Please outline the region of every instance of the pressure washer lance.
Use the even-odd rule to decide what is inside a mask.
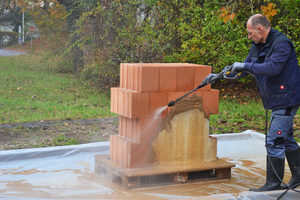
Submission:
[[[188,95],[201,88],[209,84],[210,83],[214,83],[222,79],[222,78],[229,79],[235,79],[242,73],[238,73],[233,77],[229,77],[225,76],[232,72],[230,71],[232,67],[232,66],[229,65],[227,66],[219,73],[212,79],[211,80],[209,83],[204,83],[202,82],[199,86],[187,93],[181,97],[177,98],[175,101],[171,101],[168,103],[168,107],[171,107],[175,105],[175,103]]]

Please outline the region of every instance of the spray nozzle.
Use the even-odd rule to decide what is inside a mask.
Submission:
[[[174,106],[175,102],[176,101],[171,101],[168,103],[168,107],[170,107]]]

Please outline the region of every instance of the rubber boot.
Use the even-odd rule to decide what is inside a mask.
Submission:
[[[273,157],[269,156],[269,159],[267,156],[267,171],[266,184],[259,188],[253,188],[249,190],[252,191],[259,192],[275,190],[280,190],[281,188],[281,181],[283,178],[284,175],[285,159],[281,159],[276,157]],[[280,178],[281,179],[280,181],[277,177],[276,174],[270,162],[271,161],[277,173]]]
[[[293,188],[298,187],[293,185],[298,184],[300,183],[300,148],[297,149],[293,151],[287,152],[286,151],[286,156],[292,176],[290,180],[287,184],[288,186]],[[281,184],[282,189],[287,189],[287,186],[286,186],[282,184],[282,186]],[[292,187],[293,186],[295,187]]]

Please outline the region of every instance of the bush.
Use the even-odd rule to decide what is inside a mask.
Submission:
[[[0,31],[0,46],[10,46],[14,44],[17,44],[18,42],[18,33],[14,32]]]
[[[246,23],[250,16],[256,13],[262,13],[268,17],[273,27],[287,34],[294,42],[297,54],[299,56],[299,45],[300,39],[297,34],[300,30],[298,25],[300,12],[297,6],[300,0],[292,1],[285,0],[281,1],[277,0],[250,1],[246,0],[236,1],[217,0],[212,2],[208,0],[184,0],[180,1],[174,0],[131,0],[127,1],[117,0],[95,1],[81,0],[74,4],[77,8],[70,9],[73,13],[76,9],[80,14],[70,38],[78,38],[71,42],[68,49],[71,54],[77,53],[69,49],[77,46],[84,53],[74,55],[83,64],[79,70],[81,76],[94,82],[104,90],[119,84],[119,63],[158,62],[185,62],[199,64],[210,65],[215,73],[220,72],[226,65],[230,65],[236,62],[242,62],[247,56],[251,43],[247,38]],[[252,79],[242,79],[247,82]]]

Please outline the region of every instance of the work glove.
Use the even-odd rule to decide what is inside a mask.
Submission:
[[[222,71],[223,74],[225,74],[230,71],[231,71],[232,67],[232,65],[228,65],[224,67]]]
[[[245,71],[244,67],[245,65],[245,63],[235,62],[232,66],[232,70],[231,68],[232,73],[237,74],[237,73]]]
[[[212,73],[208,75],[202,82],[202,84],[206,84],[206,85],[215,81],[219,79],[218,74],[217,74]]]

